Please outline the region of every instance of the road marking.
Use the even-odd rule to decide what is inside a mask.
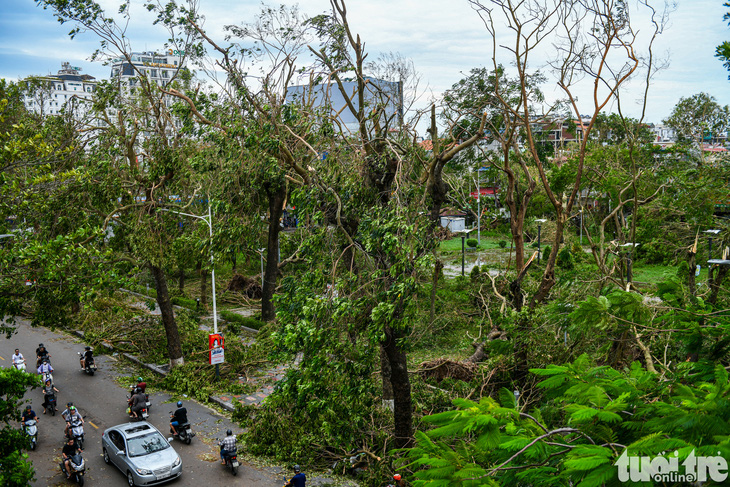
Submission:
[[[0,355],[0,359],[4,361],[6,360],[1,356]]]
[[[93,422],[89,421],[87,422],[96,429],[99,429],[98,426],[96,426]]]

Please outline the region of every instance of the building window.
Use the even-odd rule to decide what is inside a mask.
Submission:
[[[157,76],[157,71],[158,70],[155,69],[151,70],[151,76],[154,78],[158,77]]]
[[[166,70],[162,70],[161,73],[162,78],[168,78],[169,76],[169,72]]]

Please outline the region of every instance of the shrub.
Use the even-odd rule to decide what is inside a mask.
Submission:
[[[503,249],[506,248],[507,244],[507,241],[505,240],[500,240],[498,243],[499,247]]]
[[[568,270],[573,269],[575,265],[575,261],[571,252],[567,247],[560,250],[557,257],[556,264],[560,268]]]
[[[467,239],[466,242],[467,246],[471,248],[476,248],[478,244],[478,240],[477,239],[469,238],[471,239]]]
[[[236,334],[240,330],[240,326],[244,326],[251,329],[260,330],[265,324],[265,323],[253,317],[243,316],[237,313],[227,310],[221,310],[219,313],[222,318],[228,322],[228,328]]]
[[[478,279],[480,274],[480,270],[479,266],[474,266],[471,271],[470,273],[470,277],[472,281],[474,281]]]
[[[193,310],[197,310],[197,303],[194,299],[187,298],[180,296],[175,296],[171,298],[171,302],[176,305],[187,308]]]
[[[551,247],[547,245],[543,247],[541,252],[542,258],[548,258],[551,252]]]

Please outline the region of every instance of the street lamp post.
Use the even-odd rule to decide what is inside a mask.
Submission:
[[[481,171],[486,170],[486,167],[480,167],[477,172],[478,179],[477,190],[477,200],[478,206],[477,219],[478,226],[477,224],[478,236],[478,245],[480,246],[481,242],[480,241],[480,230],[481,226],[480,224],[481,210],[480,206],[481,194],[480,175]]]
[[[461,238],[462,242],[462,278],[465,274],[465,235],[462,234]]]
[[[709,260],[713,259],[712,258],[712,246],[713,238],[718,235],[721,231],[722,230],[716,229],[710,229],[705,231],[702,233],[707,233],[709,237],[708,259]]]
[[[547,221],[546,219],[536,219],[535,221],[537,222],[538,226],[538,264],[540,263],[541,257],[541,224]]]
[[[583,208],[581,208],[580,211],[580,245],[582,246],[583,225]]]
[[[211,212],[210,201],[208,201],[208,213],[207,217],[193,214],[185,213],[174,210],[164,209],[160,209],[160,211],[168,211],[180,215],[198,219],[204,221],[209,226],[209,236],[211,241],[210,258],[211,266],[212,288],[213,314],[214,330],[214,334],[218,334],[218,328],[216,292],[215,268],[212,247],[212,240],[213,236],[212,225],[212,216]],[[217,379],[220,377],[219,364],[216,364],[215,374]]]

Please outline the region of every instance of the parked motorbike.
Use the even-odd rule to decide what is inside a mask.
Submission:
[[[178,433],[174,434],[171,427],[170,432],[173,436],[173,438],[176,438],[188,445],[191,443],[192,439],[195,435],[195,433],[191,431],[191,426],[189,422],[177,426]],[[170,412],[170,416],[174,413]]]
[[[67,434],[67,438],[73,438],[76,444],[79,449],[83,449],[84,433],[83,424],[80,420],[76,420],[70,424]]]
[[[69,476],[62,460],[59,465],[62,471],[66,477],[76,482],[80,486],[84,485],[85,462],[80,452],[76,454],[71,456],[70,459],[70,464],[72,472],[71,478]]]
[[[226,468],[230,469],[232,475],[236,476],[238,471],[239,463],[237,459],[237,447],[231,452],[229,451],[228,455],[225,456]]]
[[[92,357],[92,359],[90,363],[88,363],[84,362],[85,365],[84,370],[87,374],[93,376],[97,369],[95,362]],[[79,359],[80,361],[83,357],[83,353],[78,351]]]
[[[38,434],[37,425],[37,421],[33,419],[30,419],[24,422],[23,427],[24,431],[29,438],[29,445],[31,450],[35,450],[37,445],[37,438]]]

